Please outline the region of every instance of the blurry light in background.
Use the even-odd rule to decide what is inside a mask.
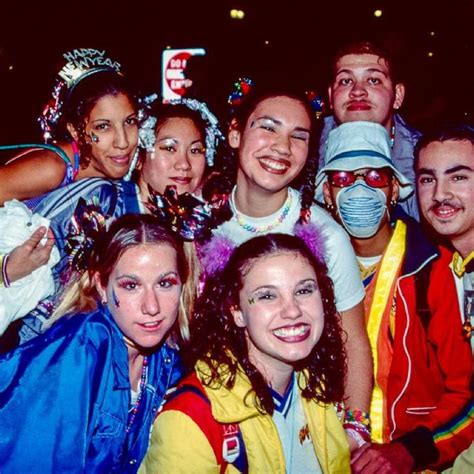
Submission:
[[[245,15],[244,11],[236,9],[232,9],[230,12],[230,17],[233,19],[239,19],[239,20],[243,19]]]
[[[428,57],[433,57],[434,55],[434,53],[430,51],[429,53],[428,51]]]
[[[169,45],[167,45],[165,49],[169,50],[170,48],[171,50],[171,46]]]
[[[264,43],[266,44],[264,45],[268,45],[271,43],[267,40],[266,39]]]
[[[8,68],[9,71],[12,71],[14,69],[13,65],[10,65]]]
[[[431,31],[430,34],[430,36],[435,36],[435,32],[433,31]]]
[[[381,17],[382,15],[382,10],[378,9],[374,11],[374,16],[377,17]]]

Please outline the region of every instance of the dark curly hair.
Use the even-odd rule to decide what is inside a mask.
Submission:
[[[251,239],[235,249],[229,261],[221,273],[208,278],[203,292],[196,304],[195,312],[190,325],[191,340],[183,352],[183,356],[191,369],[198,361],[203,361],[209,368],[209,376],[205,378],[204,383],[209,386],[225,386],[232,389],[239,370],[243,371],[249,379],[256,395],[259,409],[272,415],[274,408],[272,395],[263,376],[250,359],[245,329],[236,326],[230,309],[239,306],[239,292],[243,288],[245,276],[256,261],[273,254],[289,253],[298,254],[310,263],[316,274],[324,312],[324,326],[322,334],[317,344],[306,358],[294,364],[295,370],[301,371],[305,379],[305,386],[302,390],[303,397],[325,403],[342,402],[346,367],[344,347],[339,318],[336,308],[332,280],[328,277],[326,265],[315,257],[299,237],[283,234],[269,234]]]
[[[292,88],[285,84],[254,86],[251,90],[243,99],[240,105],[232,112],[228,122],[231,129],[237,127],[241,132],[245,127],[249,118],[259,104],[264,100],[276,97],[288,97],[297,101],[303,106],[310,118],[310,137],[308,157],[305,165],[299,175],[289,185],[301,191],[301,203],[300,222],[309,222],[309,210],[313,203],[314,195],[314,187],[318,161],[318,147],[321,129],[321,124],[305,96],[301,91]],[[204,198],[215,194],[230,194],[236,182],[237,172],[239,164],[238,153],[227,142],[222,148],[222,153],[219,154],[214,170],[215,174],[203,191]],[[229,212],[228,217],[232,217]]]

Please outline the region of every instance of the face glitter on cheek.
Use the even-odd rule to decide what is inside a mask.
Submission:
[[[120,302],[116,294],[114,289],[112,289],[112,297],[114,305],[118,308],[120,307]]]
[[[256,298],[252,297],[248,299],[248,303],[250,304],[254,304],[255,303],[255,299]]]
[[[91,131],[90,134],[91,139],[94,143],[98,143],[99,141],[99,137]]]

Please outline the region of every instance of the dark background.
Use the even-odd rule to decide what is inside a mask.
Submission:
[[[73,48],[89,47],[107,50],[110,56],[122,64],[124,72],[133,78],[144,92],[160,90],[161,53],[164,48],[203,47],[208,51],[206,85],[211,92],[210,102],[217,105],[219,115],[224,113],[225,101],[235,79],[246,74],[257,80],[264,77],[286,77],[297,85],[326,93],[330,56],[341,43],[351,39],[370,39],[379,41],[401,56],[407,91],[402,113],[413,126],[423,129],[439,120],[464,120],[472,122],[474,118],[474,48],[473,43],[474,1],[376,0],[331,1],[289,0],[284,1],[256,0],[149,1],[141,0],[125,3],[107,1],[39,2],[31,5],[13,0],[0,8],[0,144],[40,140],[40,132],[36,120],[44,104],[49,98],[56,73],[63,65],[62,53]],[[229,13],[233,7],[245,11],[244,20],[231,20]],[[378,8],[383,11],[382,17],[376,18],[372,13]]]

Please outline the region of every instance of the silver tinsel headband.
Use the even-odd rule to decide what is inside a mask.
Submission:
[[[219,128],[218,119],[209,109],[206,104],[195,99],[185,98],[170,101],[169,103],[173,105],[183,105],[194,111],[198,111],[205,124],[206,138],[205,136],[206,156],[206,161],[209,167],[213,166],[217,147],[220,140],[224,141],[225,137]],[[141,106],[138,113],[139,124],[140,123],[138,144],[140,148],[144,149],[150,153],[154,151],[156,140],[155,128],[159,117],[155,117],[149,114],[150,105],[158,99],[158,94],[150,94],[139,99]],[[129,180],[138,160],[138,150],[131,163],[129,171],[124,179]]]

